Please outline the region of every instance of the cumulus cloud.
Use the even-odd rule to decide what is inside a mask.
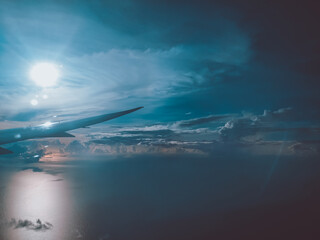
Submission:
[[[80,154],[87,151],[87,148],[80,142],[81,141],[75,140],[70,143],[69,143],[65,149],[65,151],[66,151],[73,154]]]
[[[275,111],[265,110],[262,115],[256,115],[250,114],[232,119],[226,122],[224,126],[220,127],[218,133],[219,131],[220,136],[223,141],[237,141],[243,139],[244,137],[251,136],[255,135],[259,133],[271,132],[282,131],[291,131],[286,127],[282,127],[284,126],[279,125],[282,121],[287,120],[293,110],[290,108],[283,108]]]
[[[0,156],[3,158],[14,158],[22,160],[25,162],[32,163],[37,162],[45,155],[46,149],[44,144],[39,141],[28,141],[24,142],[11,144],[12,145],[6,148],[14,153],[7,155]]]

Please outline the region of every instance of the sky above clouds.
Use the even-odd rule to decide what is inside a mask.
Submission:
[[[0,0],[0,129],[30,126],[56,121],[72,120],[144,106],[138,111],[101,124],[71,131],[75,138],[52,138],[28,140],[1,146],[15,153],[0,156],[0,239],[18,240],[23,239],[140,239],[275,239],[314,239],[318,232],[320,194],[319,189],[320,119],[319,70],[320,43],[318,5],[316,1],[183,0],[106,0],[60,0],[36,1]],[[42,87],[30,78],[30,70],[39,62],[53,63],[61,74],[54,86]]]
[[[66,1],[27,2],[3,1],[0,8],[1,15],[0,62],[2,69],[0,76],[0,115],[2,128],[33,125],[51,120],[67,120],[142,106],[146,108],[130,115],[80,132],[76,140],[59,139],[66,146],[55,150],[66,153],[70,142],[78,143],[91,153],[97,151],[122,153],[135,152],[190,151],[207,153],[219,146],[226,146],[231,142],[268,148],[278,142],[286,141],[288,149],[302,145],[305,151],[318,152],[319,128],[319,116],[318,72],[315,66],[318,58],[316,44],[319,37],[311,28],[316,16],[297,6],[287,11],[286,6],[280,2],[271,7],[248,2],[224,1],[209,2],[201,1],[197,3],[174,1],[169,3],[143,1]],[[55,87],[41,88],[30,79],[29,73],[33,64],[44,61],[56,63],[62,75]],[[33,98],[39,102],[35,107],[30,102]],[[115,145],[118,150],[105,150]],[[41,143],[41,150],[48,152]]]

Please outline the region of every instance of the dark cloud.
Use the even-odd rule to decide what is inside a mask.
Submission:
[[[301,133],[300,137],[304,138],[308,138],[311,133],[317,137],[319,132],[317,128],[304,128],[296,121],[292,118],[293,114],[293,110],[290,108],[283,108],[275,111],[265,110],[262,115],[254,115],[250,114],[236,118],[230,120],[225,123],[225,125],[219,128],[219,133],[223,141],[237,141],[243,139],[244,137],[258,135],[256,134],[261,134],[264,136],[268,133],[280,133],[282,140],[287,140],[288,134]],[[293,137],[297,140],[297,134]],[[287,124],[291,121],[290,125]]]
[[[141,142],[142,139],[139,137],[135,136],[131,137],[126,137],[120,136],[118,137],[107,137],[109,138],[104,137],[100,139],[96,140],[92,140],[91,142],[97,144],[113,145],[121,143],[125,145],[136,145]]]
[[[293,117],[293,109],[290,107],[286,107],[288,108],[282,108],[275,111],[266,110],[265,109],[263,114],[260,118],[260,121],[284,121],[295,120],[291,117]]]
[[[38,162],[45,154],[46,150],[44,146],[41,142],[35,141],[30,141],[29,142],[17,143],[13,144],[13,145],[8,147],[9,150],[13,152],[13,154],[5,155],[2,157],[7,158],[14,158],[19,159],[25,162],[31,163]]]
[[[155,135],[164,137],[169,136],[175,133],[174,132],[174,131],[165,126],[159,126],[161,128],[165,128],[163,129],[157,129],[158,126],[156,125],[155,125],[148,128],[144,128],[146,129],[141,128],[136,130],[134,128],[131,130],[126,130],[122,131],[120,130],[123,135],[128,134],[138,135],[142,135],[147,136],[147,135],[154,136],[156,136]],[[165,129],[166,128],[168,129]]]
[[[76,140],[75,140],[68,144],[69,145],[65,148],[65,152],[66,151],[73,154],[80,154],[87,151],[87,149],[80,141]]]
[[[320,142],[319,140],[317,141],[310,141],[298,142],[293,144],[288,148],[291,150],[295,153],[303,155],[305,154],[309,154],[313,155],[318,154],[320,153]]]

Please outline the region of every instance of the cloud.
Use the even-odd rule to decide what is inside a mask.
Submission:
[[[42,121],[56,115],[72,114],[83,115],[94,114],[103,111],[137,106],[147,103],[151,113],[159,106],[166,105],[168,99],[174,96],[187,94],[209,87],[233,74],[240,74],[242,67],[251,59],[251,40],[247,33],[243,31],[230,15],[222,16],[215,7],[205,14],[202,8],[197,11],[187,6],[179,7],[179,14],[174,11],[167,11],[168,5],[155,10],[153,4],[130,1],[131,11],[124,15],[119,13],[123,10],[123,3],[112,3],[112,8],[108,7],[110,3],[101,3],[105,8],[81,0],[76,6],[69,4],[49,3],[40,5],[30,4],[23,4],[18,8],[9,2],[0,7],[3,26],[1,33],[9,44],[1,50],[0,63],[4,64],[0,82],[0,101],[7,103],[0,106],[1,119],[20,121]],[[50,60],[62,65],[60,82],[54,88],[40,89],[29,80],[28,73],[31,66],[38,61]],[[157,12],[152,18],[142,14],[150,9]],[[30,106],[30,100],[36,98],[40,103],[36,106]],[[47,99],[40,98],[44,94],[48,95]]]
[[[80,154],[86,152],[87,152],[87,148],[79,141],[77,140],[75,140],[70,143],[69,143],[65,149],[65,151],[66,151],[72,154]]]
[[[47,222],[43,222],[39,219],[35,222],[25,219],[27,220],[16,219],[12,218],[6,225],[11,228],[16,229],[23,228],[28,230],[39,231],[47,231],[52,229],[53,227],[53,225],[51,223]]]
[[[45,147],[41,142],[37,141],[25,141],[27,142],[20,143],[16,143],[6,148],[13,152],[13,154],[1,156],[4,158],[16,158],[21,159],[25,162],[34,163],[32,162],[37,162],[44,156],[46,151]]]
[[[84,134],[84,130],[78,130],[73,133],[77,138],[76,140],[67,138],[61,139],[36,140],[25,142],[17,143],[7,148],[13,151],[16,151],[16,155],[7,158],[18,157],[24,161],[29,163],[41,161],[63,161],[81,157],[95,156],[111,156],[141,154],[176,154],[180,153],[205,154],[213,154],[225,151],[230,147],[234,150],[247,149],[247,151],[256,154],[276,154],[281,143],[285,143],[286,150],[282,150],[287,154],[296,154],[303,146],[293,144],[303,141],[316,141],[319,137],[320,130],[316,128],[303,126],[303,122],[291,120],[291,117],[294,113],[292,108],[284,108],[273,111],[267,109],[261,114],[245,113],[241,114],[233,113],[222,115],[211,115],[185,120],[167,122],[144,126],[132,124],[126,127],[104,125],[91,127],[89,132]],[[315,146],[304,147],[314,149]]]
[[[296,154],[300,154],[303,155],[307,154],[312,155],[319,154],[320,152],[320,142],[319,140],[317,141],[309,141],[299,142],[292,144],[289,148],[290,150]]]
[[[276,121],[274,120],[281,121],[292,120],[293,113],[293,109],[290,107],[286,107],[288,108],[282,108],[275,111],[265,110],[264,111],[264,112],[260,118],[260,121]]]
[[[27,163],[36,163],[40,161],[42,157],[43,157],[48,153],[51,148],[60,149],[65,145],[62,143],[57,139],[41,139],[38,140],[32,140],[17,142],[18,143],[7,144],[5,148],[8,149],[13,152],[12,154],[2,155],[1,156],[1,160],[3,161],[7,160],[11,162],[15,162],[17,161]],[[37,171],[40,169],[34,168],[33,171]]]
[[[291,108],[283,108],[275,111],[265,110],[262,115],[257,115],[247,114],[247,115],[232,119],[226,122],[224,126],[220,127],[218,133],[219,131],[220,136],[223,141],[237,141],[242,139],[248,136],[253,136],[259,133],[271,132],[284,131],[291,131],[287,127],[279,126],[280,122],[287,120],[291,114],[292,110]]]

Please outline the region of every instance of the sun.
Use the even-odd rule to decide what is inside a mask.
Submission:
[[[55,86],[60,75],[59,69],[55,64],[46,62],[42,62],[35,65],[31,68],[30,73],[30,77],[38,86],[43,87],[50,87]]]

